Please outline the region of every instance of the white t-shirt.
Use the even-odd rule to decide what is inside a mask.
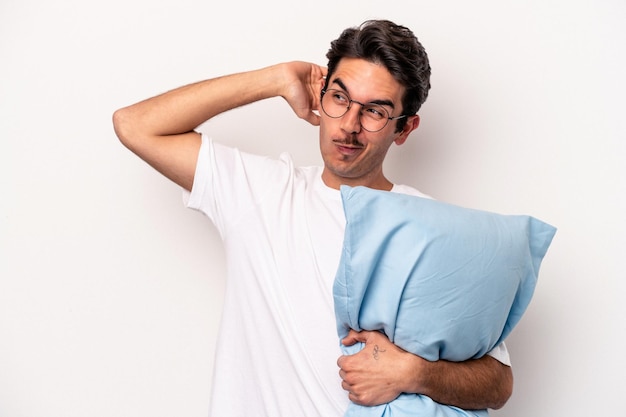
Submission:
[[[192,192],[184,194],[187,206],[205,213],[216,226],[224,242],[228,275],[220,333],[217,343],[210,417],[297,417],[339,417],[343,415],[349,402],[346,391],[342,390],[336,362],[341,353],[336,329],[332,292],[333,282],[340,259],[345,220],[339,191],[326,186],[321,179],[322,167],[295,167],[287,153],[275,159],[249,154],[212,142],[203,135]],[[508,365],[508,353],[503,345],[490,354]],[[419,191],[407,186],[395,185],[392,191],[423,196]]]

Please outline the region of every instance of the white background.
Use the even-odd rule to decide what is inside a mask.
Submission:
[[[411,184],[442,200],[495,212],[531,214],[560,228],[542,267],[536,294],[523,320],[508,340],[516,377],[515,392],[505,408],[491,415],[512,417],[621,416],[626,385],[626,292],[621,264],[626,254],[625,142],[626,4],[622,0],[428,1],[213,2],[194,0],[112,0],[105,2],[70,0],[2,0],[0,7],[0,383],[0,417],[206,416],[213,350],[222,299],[224,267],[222,249],[212,226],[200,214],[183,208],[180,191],[121,146],[114,135],[110,118],[115,109],[188,82],[294,59],[314,61],[323,65],[328,44],[344,28],[372,17],[388,18],[412,28],[427,48],[433,69],[431,96],[422,110],[422,125],[404,146],[392,149],[386,171],[394,181]],[[317,130],[294,117],[286,104],[277,98],[220,116],[205,127],[212,135],[248,150],[274,155],[287,149],[300,164],[318,163]]]

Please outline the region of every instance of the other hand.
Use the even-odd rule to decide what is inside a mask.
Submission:
[[[348,335],[340,342],[347,347],[359,342],[366,344],[362,350],[353,355],[345,355],[340,357],[337,362],[340,369],[339,374],[342,380],[342,388],[349,392],[349,399],[356,404],[367,406],[372,406],[387,403],[395,399],[402,393],[407,391],[407,383],[411,377],[410,371],[414,365],[414,361],[422,359],[403,350],[392,343],[383,333],[376,331],[364,331],[358,332],[351,330]]]
[[[297,116],[316,126],[320,123],[320,116],[313,111],[320,111],[320,99],[321,91],[324,85],[327,68],[310,63],[298,61],[283,64],[285,86],[281,95],[286,100]]]

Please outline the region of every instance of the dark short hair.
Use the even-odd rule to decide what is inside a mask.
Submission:
[[[427,54],[424,48],[410,29],[387,20],[367,20],[358,27],[349,28],[343,31],[339,38],[331,42],[330,48],[326,55],[328,59],[328,71],[325,89],[341,58],[358,58],[384,66],[397,81],[406,88],[405,94],[402,100],[403,114],[410,115],[415,115],[426,100],[430,87],[430,76],[431,70]],[[397,120],[396,131],[401,130],[406,123],[406,118]]]

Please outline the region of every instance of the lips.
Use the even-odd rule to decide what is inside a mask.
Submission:
[[[347,156],[351,156],[356,154],[361,151],[364,147],[363,145],[357,142],[356,143],[352,142],[348,142],[344,140],[335,140],[333,141],[337,148],[340,153]]]

